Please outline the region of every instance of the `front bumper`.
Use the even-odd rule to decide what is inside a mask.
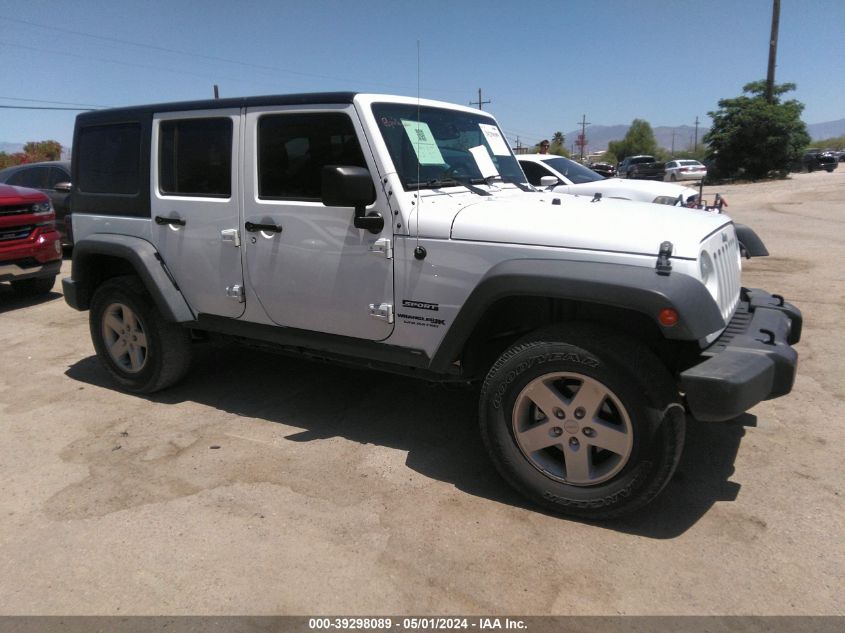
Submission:
[[[800,310],[780,297],[761,290],[743,288],[739,305],[729,325],[718,339],[702,353],[703,361],[680,374],[681,386],[692,414],[695,418],[705,421],[722,421],[736,417],[761,401],[785,395],[792,390],[797,367],[797,353],[791,346],[800,340],[803,321]]]

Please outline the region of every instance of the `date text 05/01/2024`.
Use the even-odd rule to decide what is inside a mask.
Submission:
[[[527,628],[524,621],[516,619],[489,617],[470,618],[426,617],[413,617],[398,619],[382,617],[355,617],[353,618],[309,618],[308,623],[309,630],[388,630],[392,629],[413,630],[442,630],[463,629],[494,630],[498,629],[523,630]]]

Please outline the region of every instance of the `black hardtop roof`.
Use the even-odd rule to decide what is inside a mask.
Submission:
[[[82,122],[95,121],[102,118],[110,119],[141,116],[159,112],[169,112],[227,108],[231,108],[282,105],[333,104],[346,104],[352,102],[358,92],[321,92],[277,95],[251,96],[162,103],[106,109],[87,112],[78,115],[77,119]]]

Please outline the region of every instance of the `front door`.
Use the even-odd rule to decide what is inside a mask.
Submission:
[[[285,107],[247,109],[245,124],[244,195],[244,241],[247,277],[247,295],[254,293],[269,318],[278,325],[371,340],[381,340],[390,335],[393,327],[392,217],[382,187],[376,187],[376,200],[367,210],[380,212],[385,219],[385,227],[378,235],[353,226],[353,208],[324,206],[320,199],[322,168],[327,165],[346,165],[367,167],[377,185],[378,175],[363,134],[356,112],[351,105],[313,108]]]
[[[153,242],[194,312],[236,318],[244,312],[243,273],[238,233],[240,196],[239,169],[241,118],[240,108],[155,115],[153,122],[151,160],[152,187],[151,196]]]

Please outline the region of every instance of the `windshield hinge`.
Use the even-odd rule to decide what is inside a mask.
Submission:
[[[381,254],[387,259],[393,259],[393,251],[391,241],[389,238],[380,238],[372,244],[369,250],[370,253]]]

